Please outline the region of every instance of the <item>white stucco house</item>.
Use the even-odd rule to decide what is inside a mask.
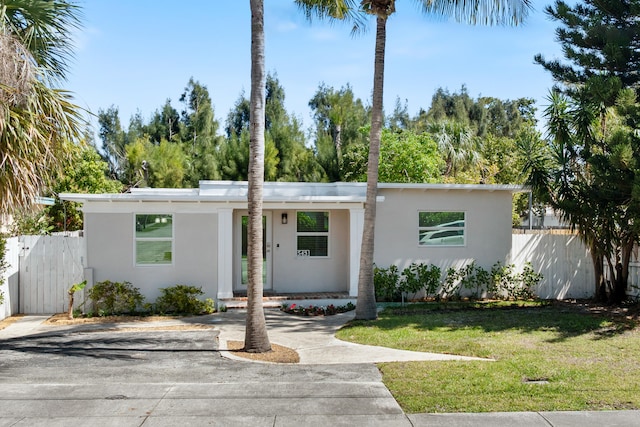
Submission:
[[[82,203],[86,244],[86,275],[90,283],[107,280],[132,282],[150,300],[157,298],[161,288],[182,284],[201,287],[207,297],[223,300],[246,290],[246,250],[247,182],[202,181],[198,189],[134,189],[124,194],[60,194],[61,199]],[[487,269],[497,261],[510,262],[512,220],[511,216],[512,194],[523,190],[520,186],[437,184],[398,184],[380,183],[378,192],[375,249],[375,263],[383,268],[395,263],[402,269],[415,261],[437,264],[444,271],[451,266],[459,267],[474,260]],[[366,188],[365,183],[269,183],[264,183],[264,289],[273,293],[337,292],[356,296]]]

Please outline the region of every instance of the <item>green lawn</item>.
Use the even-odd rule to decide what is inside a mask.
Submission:
[[[458,412],[640,409],[640,328],[637,316],[614,314],[610,310],[600,311],[569,303],[532,303],[522,306],[507,304],[459,304],[451,305],[433,303],[412,305],[405,308],[387,308],[375,322],[353,322],[337,333],[340,339],[361,343],[411,350],[446,353],[496,359],[494,362],[474,361],[387,363],[379,365],[384,382],[406,412]]]

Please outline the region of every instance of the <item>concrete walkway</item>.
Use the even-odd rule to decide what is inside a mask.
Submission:
[[[400,350],[383,347],[355,344],[335,339],[335,333],[346,323],[354,318],[355,311],[325,317],[321,316],[309,317],[294,316],[278,310],[266,310],[265,312],[270,342],[294,349],[300,356],[300,364],[333,364],[356,363],[372,363],[402,361],[468,360],[490,360],[453,355]],[[211,318],[211,323],[220,330],[220,348],[224,351],[226,341],[244,341],[246,310],[232,310]],[[235,358],[230,352],[222,352],[225,357]]]
[[[469,414],[404,414],[382,382],[380,374],[373,362],[400,360],[465,360],[455,356],[403,351],[345,343],[334,338],[335,330],[352,318],[353,312],[327,317],[296,317],[269,309],[266,314],[271,341],[297,350],[301,358],[301,364],[282,365],[233,360],[233,355],[223,350],[227,340],[243,340],[245,312],[234,311],[201,317],[135,324],[136,332],[127,331],[128,324],[111,325],[123,332],[97,331],[95,326],[77,327],[53,327],[41,324],[48,316],[27,316],[0,332],[0,426],[203,426],[287,426],[292,424],[346,426],[496,426],[543,427],[640,426],[640,411],[491,413]],[[183,325],[189,323],[209,323],[214,329],[186,331],[163,331],[153,328],[162,325]]]

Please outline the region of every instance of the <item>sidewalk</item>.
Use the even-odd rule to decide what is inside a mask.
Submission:
[[[94,331],[96,328],[52,327],[41,324],[48,316],[27,316],[0,332],[0,426],[77,426],[90,424],[96,426],[193,426],[208,425],[231,426],[287,426],[292,424],[346,426],[492,426],[545,427],[640,426],[640,411],[492,413],[464,414],[404,414],[382,382],[374,362],[400,360],[449,360],[455,356],[403,351],[344,343],[334,337],[335,330],[352,318],[353,312],[327,317],[296,317],[268,309],[266,316],[271,342],[295,349],[300,355],[301,363],[293,365],[254,363],[242,358],[240,362],[227,352],[221,352],[227,359],[216,356],[215,346],[201,344],[218,342],[223,349],[227,340],[243,340],[245,312],[234,311],[202,317],[151,322],[147,332],[136,322],[137,332]],[[215,327],[211,330],[187,331],[159,331],[153,328],[160,325],[183,325],[190,323],[207,323]],[[133,324],[118,324],[123,330]]]

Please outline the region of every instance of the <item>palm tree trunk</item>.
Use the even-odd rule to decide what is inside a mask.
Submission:
[[[355,319],[368,320],[377,318],[377,312],[373,279],[373,266],[377,192],[379,157],[383,118],[383,99],[384,65],[387,17],[377,16],[374,79],[371,130],[367,174],[367,184],[362,243],[361,248],[357,303]]]
[[[266,83],[264,37],[264,19],[263,0],[250,0],[251,14],[251,83],[250,106],[250,154],[248,176],[248,252],[247,257],[248,269],[247,312],[244,351],[260,353],[270,351],[271,347],[266,327],[263,306],[263,224],[262,220],[263,212],[264,150],[265,114],[265,89]]]

